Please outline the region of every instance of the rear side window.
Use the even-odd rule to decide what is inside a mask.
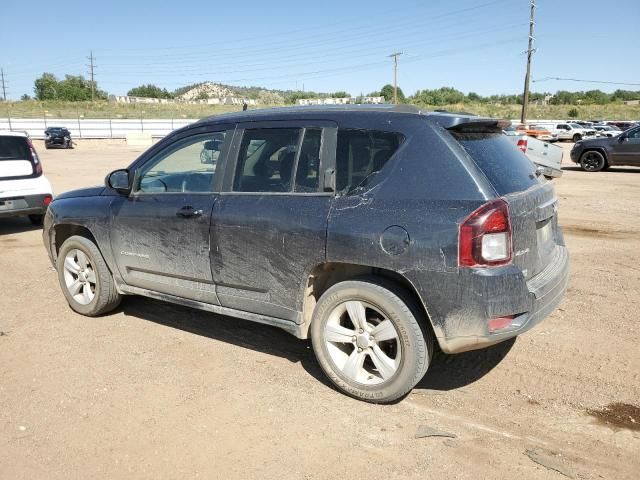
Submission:
[[[403,136],[397,133],[368,130],[356,130],[340,129],[338,132],[336,158],[336,183],[337,191],[341,193],[348,193],[360,186],[365,186],[372,177],[383,168],[399,147],[403,140]]]
[[[32,158],[29,147],[25,138],[21,137],[5,136],[0,136],[0,161],[7,160],[24,160],[31,161]]]
[[[294,128],[273,128],[271,129],[251,129],[245,131],[240,149],[234,181],[233,190],[239,192],[292,192],[292,175],[302,129]]]
[[[451,133],[483,172],[499,195],[504,195],[525,190],[538,183],[533,163],[502,133],[476,133],[451,131]]]

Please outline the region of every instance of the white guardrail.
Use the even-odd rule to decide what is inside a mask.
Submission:
[[[102,139],[117,138],[122,138],[131,133],[144,133],[149,134],[153,137],[163,137],[174,130],[185,126],[197,121],[197,119],[87,119],[83,118],[65,119],[32,118],[28,119],[20,118],[0,118],[0,130],[25,131],[32,138],[44,138],[44,132],[47,127],[65,127],[71,132],[72,138]]]

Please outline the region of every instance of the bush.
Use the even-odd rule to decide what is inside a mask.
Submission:
[[[568,116],[571,118],[577,118],[579,115],[579,113],[577,109],[575,108],[573,108],[568,111]]]

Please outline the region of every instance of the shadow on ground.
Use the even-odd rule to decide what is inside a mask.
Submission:
[[[628,167],[611,167],[605,170],[602,170],[602,172],[611,173],[640,173],[640,168]],[[596,174],[600,172],[585,172],[578,166],[561,166],[562,170],[571,171],[578,171],[582,172],[586,174]]]
[[[27,217],[11,217],[7,218],[0,218],[0,236],[13,234],[25,232],[34,230],[38,230],[42,228],[41,226],[36,226],[31,223]]]
[[[142,297],[130,296],[123,301],[121,309],[125,315],[134,317],[256,351],[284,358],[292,362],[300,362],[301,366],[313,377],[324,384],[335,389],[324,374],[316,360],[310,341],[300,340],[280,329],[235,318],[206,312]],[[480,379],[498,365],[508,353],[516,340],[511,340],[486,349],[454,355],[447,355],[436,351],[432,363],[426,376],[415,388],[447,391],[466,386]]]
[[[452,355],[448,355],[438,351],[434,356],[428,372],[415,388],[447,391],[467,386],[482,378],[497,366],[507,355],[515,343],[514,338],[490,347]]]

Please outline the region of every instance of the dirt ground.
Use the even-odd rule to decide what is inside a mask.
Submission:
[[[562,178],[556,181],[560,204],[559,216],[572,257],[569,292],[560,309],[530,332],[515,341],[481,351],[452,356],[437,355],[426,377],[408,397],[392,406],[375,406],[353,400],[330,388],[314,358],[310,344],[277,329],[140,298],[127,298],[115,313],[95,320],[83,317],[68,309],[42,245],[41,232],[22,219],[0,220],[0,479],[171,478],[362,478],[551,479],[566,476],[582,479],[631,479],[640,476],[640,431],[606,425],[587,412],[618,402],[637,405],[640,401],[640,267],[637,260],[639,243],[640,170],[619,168],[603,173],[584,173],[568,165]],[[126,165],[140,153],[118,142],[83,142],[74,151],[46,150],[37,142],[46,173],[57,193],[102,182],[106,172]],[[455,434],[457,438],[413,438],[420,425]]]

